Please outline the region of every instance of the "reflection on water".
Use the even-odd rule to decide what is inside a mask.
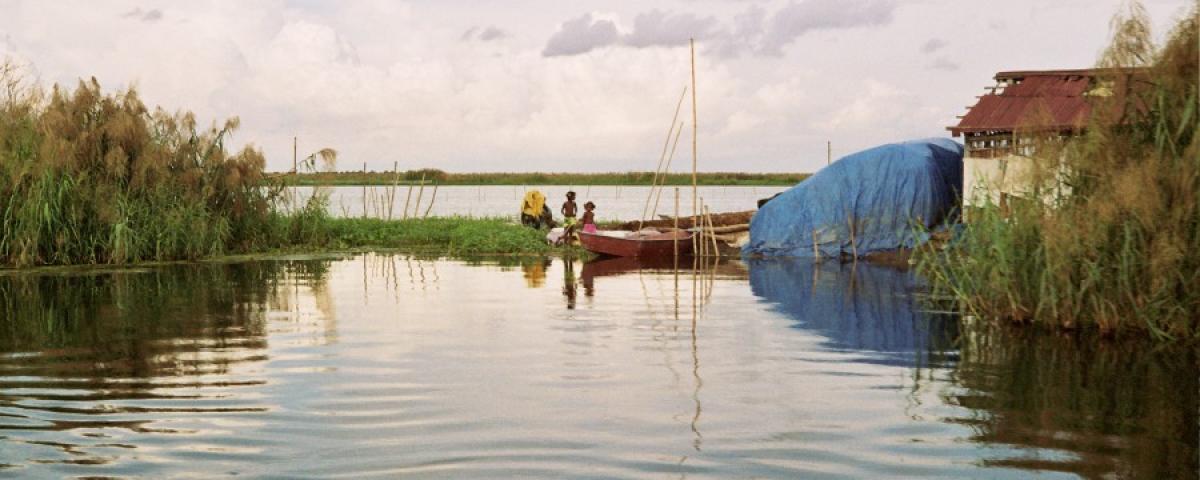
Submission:
[[[394,255],[361,255],[346,258],[286,259],[77,274],[0,276],[0,476],[414,476],[495,478],[630,477],[864,477],[1023,478],[1034,472],[1046,477],[1189,477],[1197,469],[1197,357],[1195,349],[1097,341],[988,328],[978,322],[920,312],[910,294],[921,286],[911,274],[872,266],[780,261],[640,261],[625,259],[517,259],[461,261]]]
[[[963,338],[962,359],[955,377],[960,388],[943,392],[945,402],[965,406],[982,414],[961,421],[972,428],[972,442],[1015,445],[1026,449],[1017,455],[985,458],[983,464],[1031,470],[1067,472],[1088,478],[1130,477],[1143,478],[1196,478],[1198,474],[1200,383],[1196,349],[1178,346],[1158,346],[1126,341],[1107,341],[991,327],[971,321]],[[1068,456],[1039,454],[1048,451],[1071,452]]]
[[[924,312],[913,294],[919,287],[915,276],[908,272],[864,263],[814,262],[810,260],[778,260],[754,259],[749,261],[751,288],[754,294],[775,305],[776,309],[796,321],[793,327],[812,331],[826,338],[826,345],[832,348],[867,355],[861,360],[904,366],[948,365],[955,357],[954,341],[958,336],[958,319],[949,315],[937,315]]]

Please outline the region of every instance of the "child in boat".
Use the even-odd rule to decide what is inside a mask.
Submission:
[[[567,201],[563,203],[560,212],[564,217],[563,226],[565,230],[565,238],[569,239],[573,236],[576,224],[577,206],[575,202],[575,192],[569,190],[566,195]]]
[[[582,217],[581,222],[583,226],[582,228],[583,232],[590,233],[596,233],[597,230],[594,219],[594,210],[596,206],[593,202],[589,201],[584,204],[585,212]]]

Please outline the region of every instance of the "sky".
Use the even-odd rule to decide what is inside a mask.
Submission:
[[[824,165],[829,141],[835,158],[883,143],[944,135],[1000,70],[1086,68],[1094,64],[1109,37],[1109,21],[1123,0],[865,0],[483,1],[291,0],[154,2],[138,0],[86,1],[0,0],[0,56],[21,64],[33,82],[74,86],[82,78],[94,77],[110,92],[134,86],[148,105],[193,112],[205,123],[241,118],[232,146],[252,145],[266,153],[268,171],[291,170],[293,137],[298,137],[301,156],[324,147],[337,149],[340,170],[438,168],[453,172],[506,171],[600,172],[655,169],[662,153],[677,101],[690,82],[689,37],[696,40],[698,162],[700,171],[812,172]],[[1145,0],[1159,39],[1193,0]],[[690,171],[691,96],[679,116],[686,125],[670,170]]]

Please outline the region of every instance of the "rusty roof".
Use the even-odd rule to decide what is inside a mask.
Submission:
[[[1007,83],[1007,86],[999,86],[981,97],[956,126],[948,127],[955,137],[965,133],[1005,131],[1014,131],[1018,129],[1055,130],[1078,130],[1086,124],[1091,108],[1085,97],[1092,85],[1092,78],[1104,72],[1093,69],[1076,70],[1022,71],[999,72],[995,77],[997,81]]]

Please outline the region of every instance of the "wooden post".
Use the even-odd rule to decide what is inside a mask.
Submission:
[[[439,183],[435,180],[434,188],[428,205],[424,214],[422,218],[427,218],[429,214],[436,199],[437,190],[438,190]]]
[[[298,137],[293,137],[293,175],[298,175]]]
[[[674,255],[676,258],[676,271],[677,269],[677,259],[679,252],[679,241],[678,237],[679,231],[678,227],[679,207],[679,187],[674,187],[674,194],[675,201],[674,206],[674,230],[673,234],[674,240]]]
[[[697,128],[698,122],[696,92],[695,65],[695,56],[694,39],[689,39],[691,61],[692,105],[693,121],[692,158],[693,156],[692,175],[693,198],[692,225],[693,229],[697,227],[698,205],[697,172],[698,155],[697,154]],[[694,235],[693,242],[695,247],[696,240]]]
[[[698,219],[700,223],[694,223],[693,227],[700,234],[699,243],[702,258],[703,257],[707,257],[708,253],[707,248],[709,247],[703,237],[705,232],[702,214],[698,217],[693,217]],[[701,196],[699,199],[701,205],[703,205],[704,200]]]
[[[406,204],[405,202],[404,210],[402,215],[402,219],[408,219],[409,206],[411,198],[413,187],[412,183],[409,183],[406,198]]]
[[[854,221],[853,214],[852,212],[848,217],[848,224],[850,236],[852,247],[852,253],[854,261],[856,262],[858,258],[857,252],[856,241],[856,230],[855,232],[857,226]]]
[[[425,173],[422,173],[420,184],[418,190],[418,195],[416,199],[416,203],[413,210],[413,217],[415,218],[420,210],[420,205],[421,199],[423,195],[423,191],[425,184]]]
[[[704,207],[704,214],[709,232],[712,239],[712,245],[713,249],[712,253],[716,258],[720,259],[720,254],[719,247],[717,242],[716,235],[714,231],[715,229],[713,225],[710,212],[706,204]]]
[[[814,228],[812,232],[813,253],[815,261],[820,259],[820,254],[818,246],[817,237],[817,229]]]
[[[363,167],[364,179],[364,183],[362,187],[363,203],[363,218],[367,218],[367,188],[365,180],[367,169],[367,165],[364,161]]]
[[[393,172],[394,175],[392,185],[388,197],[387,218],[389,221],[393,218],[393,214],[395,201],[395,192],[398,185],[399,176],[398,173],[398,161],[394,161]]]
[[[831,164],[831,156],[832,158],[831,149],[831,141],[827,141],[827,166]]]

